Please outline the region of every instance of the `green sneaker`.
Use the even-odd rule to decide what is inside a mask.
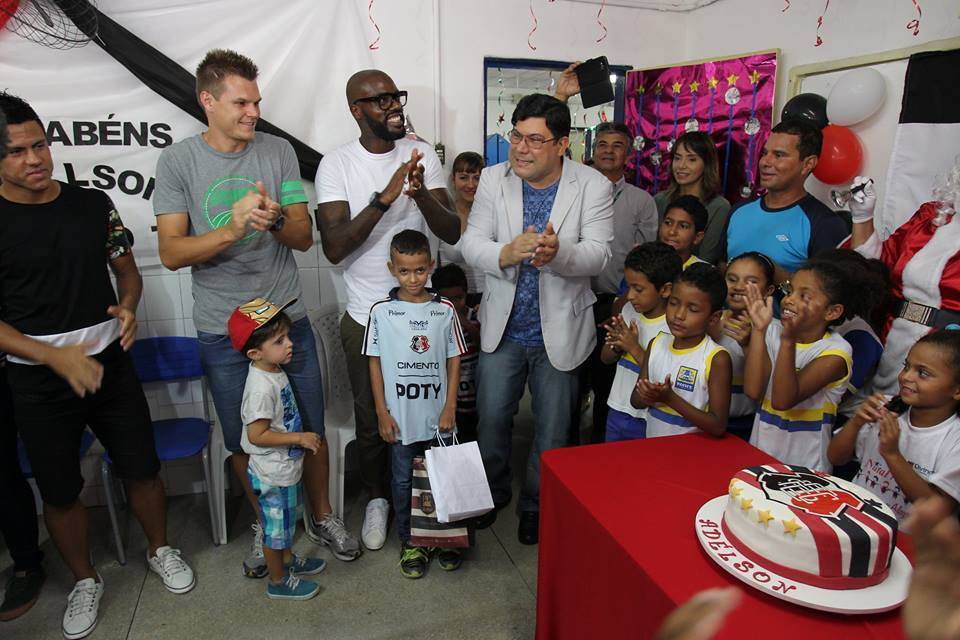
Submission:
[[[458,548],[437,548],[435,554],[440,568],[445,571],[454,571],[460,568],[462,564],[462,550]]]
[[[413,547],[403,543],[401,551],[400,566],[400,570],[403,576],[410,579],[418,579],[423,576],[430,559],[427,549],[420,547]]]

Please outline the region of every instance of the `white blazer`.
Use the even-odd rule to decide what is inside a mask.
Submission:
[[[552,365],[562,371],[572,370],[586,360],[595,346],[596,336],[592,307],[596,299],[590,285],[590,278],[600,273],[611,258],[610,244],[613,237],[612,183],[596,170],[565,158],[557,194],[549,219],[560,240],[556,257],[541,270],[539,280],[539,299],[542,330],[547,355]],[[522,180],[512,170],[508,161],[484,169],[460,246],[465,262],[485,273],[485,288],[479,313],[482,351],[493,352],[500,345],[513,305],[519,273],[519,265],[500,269],[499,258],[502,248],[523,232]]]

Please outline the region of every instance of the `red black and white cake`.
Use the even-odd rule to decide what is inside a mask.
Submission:
[[[731,479],[722,522],[723,531],[741,554],[770,570],[800,582],[827,589],[858,589],[878,584],[886,578],[895,546],[898,525],[896,516],[878,497],[863,488],[836,477],[800,466],[773,464],[742,469]]]

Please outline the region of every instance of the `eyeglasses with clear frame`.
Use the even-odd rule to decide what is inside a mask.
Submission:
[[[511,145],[518,145],[525,140],[527,145],[532,150],[539,150],[547,142],[558,140],[556,137],[546,139],[537,134],[525,135],[521,133],[516,129],[512,129],[508,134],[508,139]]]
[[[373,96],[358,98],[353,101],[353,105],[359,102],[375,102],[382,112],[391,107],[395,101],[400,107],[404,107],[407,103],[408,91],[399,91],[395,93],[383,93]]]

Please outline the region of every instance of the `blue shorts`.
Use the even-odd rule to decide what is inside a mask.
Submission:
[[[201,361],[221,427],[226,448],[233,453],[243,453],[240,443],[243,426],[240,412],[249,363],[247,357],[233,348],[229,336],[197,331]],[[289,333],[293,346],[293,358],[283,369],[290,381],[303,423],[303,429],[324,436],[324,402],[321,376],[315,339],[309,320],[305,317],[292,323]]]
[[[260,519],[263,530],[263,542],[266,547],[276,550],[292,549],[297,523],[301,515],[301,482],[287,487],[281,487],[263,484],[257,476],[248,470],[248,476],[250,480],[253,492],[257,499],[260,513]]]
[[[642,439],[646,437],[646,421],[615,409],[610,408],[608,412],[606,431],[605,442],[613,442],[637,439]]]

